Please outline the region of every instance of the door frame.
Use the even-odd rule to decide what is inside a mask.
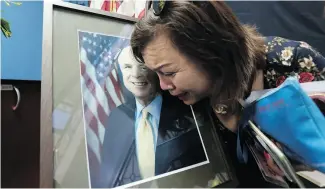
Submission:
[[[139,19],[115,13],[105,11],[71,3],[60,1],[43,1],[43,29],[42,60],[42,75],[41,92],[41,96],[40,135],[40,179],[39,188],[54,188],[54,163],[53,140],[53,126],[52,122],[53,102],[53,91],[52,87],[53,79],[53,50],[52,46],[53,42],[53,14],[54,10],[59,9],[63,9],[91,15],[95,15],[105,17],[126,21],[132,23],[136,23]]]

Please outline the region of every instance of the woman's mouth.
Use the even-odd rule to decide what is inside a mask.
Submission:
[[[182,93],[178,95],[175,96],[177,97],[181,100],[183,101],[186,100],[186,99],[188,95],[187,91],[186,93],[185,91],[184,93]]]

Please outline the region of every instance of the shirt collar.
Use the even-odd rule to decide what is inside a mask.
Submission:
[[[157,119],[159,122],[160,118],[162,103],[162,97],[159,93],[159,95],[157,95],[151,103],[146,106],[146,110],[156,119]],[[142,111],[145,107],[136,100],[136,118],[138,119],[141,114]]]

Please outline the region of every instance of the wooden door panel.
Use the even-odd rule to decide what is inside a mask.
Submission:
[[[40,136],[40,82],[14,81],[3,80],[2,84],[8,83],[12,84],[18,88],[20,92],[21,98],[20,104],[16,110],[12,109],[16,102],[16,95],[14,91],[1,91],[1,168],[1,187],[8,188],[16,187],[18,188],[22,187],[27,188],[32,187],[34,188],[39,187],[39,158],[40,150],[39,146]]]

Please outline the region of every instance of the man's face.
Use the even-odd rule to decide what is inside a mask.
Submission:
[[[152,94],[157,92],[157,77],[154,72],[153,72],[148,69],[147,69],[145,65],[138,62],[133,56],[131,52],[131,47],[129,46],[125,48],[124,48],[121,53],[118,59],[119,64],[122,72],[124,85],[135,97],[136,98],[141,98],[139,99],[147,98]]]

